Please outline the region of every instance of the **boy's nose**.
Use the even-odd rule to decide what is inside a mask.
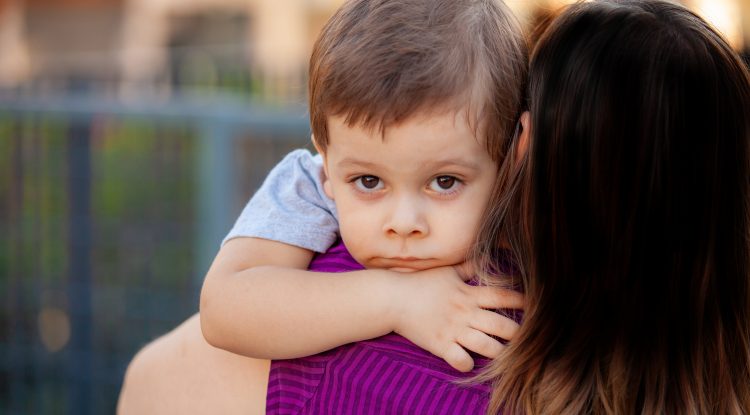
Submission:
[[[398,200],[393,209],[390,216],[384,224],[383,230],[388,236],[409,237],[423,237],[427,235],[429,230],[427,222],[418,202],[407,198],[403,198]]]

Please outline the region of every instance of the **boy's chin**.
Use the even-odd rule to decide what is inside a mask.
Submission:
[[[404,273],[409,273],[427,270],[441,267],[457,265],[455,259],[419,258],[391,258],[374,256],[360,260],[355,257],[365,268],[372,269],[381,269]]]
[[[416,272],[422,270],[422,269],[409,268],[405,267],[392,267],[387,270],[392,271],[403,273],[411,273]]]

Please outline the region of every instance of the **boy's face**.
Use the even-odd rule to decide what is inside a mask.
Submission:
[[[412,271],[462,263],[474,240],[497,174],[497,166],[485,149],[484,142],[476,138],[464,115],[464,110],[457,113],[414,117],[401,124],[387,128],[384,138],[378,131],[346,126],[342,117],[329,118],[329,143],[323,159],[327,178],[324,184],[326,192],[335,202],[339,215],[341,236],[353,257],[367,268],[382,268],[400,271]]]

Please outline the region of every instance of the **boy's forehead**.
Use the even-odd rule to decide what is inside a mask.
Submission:
[[[344,117],[331,117],[329,124],[329,141],[327,147],[319,149],[326,159],[326,164],[342,168],[367,167],[377,170],[376,166],[394,171],[409,171],[416,172],[448,165],[457,165],[470,166],[479,160],[490,161],[494,159],[490,154],[484,140],[478,139],[475,131],[465,117],[459,113],[452,112],[441,114],[410,118],[401,123],[390,126],[383,131],[371,128],[363,128],[358,125],[348,126]]]
[[[432,174],[438,170],[453,170],[465,173],[479,171],[495,163],[483,142],[477,139],[474,131],[466,119],[459,113],[450,112],[441,114],[410,118],[401,123],[391,126],[384,131],[358,126],[348,126],[343,117],[331,117],[329,128],[329,145],[322,151],[327,166],[341,174],[355,170],[367,170],[379,176],[383,175],[391,180],[413,178],[422,178],[427,173]]]
[[[485,123],[467,107],[457,109],[445,109],[441,108],[421,111],[415,113],[402,120],[388,123],[382,121],[376,122],[373,117],[366,117],[370,122],[359,120],[353,123],[344,115],[335,115],[327,117],[332,139],[344,130],[348,132],[355,130],[387,141],[393,129],[407,129],[414,134],[433,134],[436,129],[447,129],[467,133],[480,143],[484,143],[486,139],[485,129],[483,127]]]

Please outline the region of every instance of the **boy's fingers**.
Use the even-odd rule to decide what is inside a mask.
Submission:
[[[468,372],[472,370],[474,366],[474,362],[468,352],[458,344],[452,341],[441,357],[452,367],[461,372]]]
[[[498,309],[502,308],[507,309],[523,309],[524,305],[524,298],[523,294],[512,290],[493,287],[479,286],[481,287],[472,287],[478,306],[487,309]]]
[[[472,328],[484,333],[506,340],[512,340],[516,333],[520,327],[520,325],[511,319],[489,310],[478,310],[472,317],[470,324]]]
[[[470,329],[466,329],[458,339],[458,342],[465,348],[481,355],[492,359],[500,355],[504,346],[498,341],[492,338],[486,334],[478,330]]]

